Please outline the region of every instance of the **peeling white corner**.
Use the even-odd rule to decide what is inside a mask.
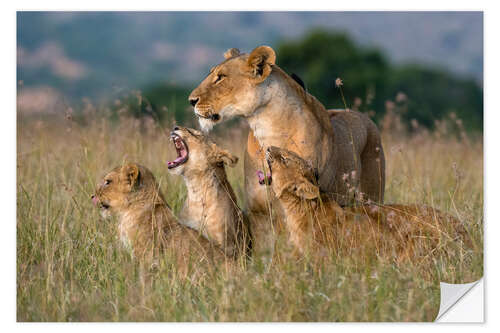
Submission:
[[[440,309],[435,321],[440,322],[474,322],[479,323],[484,322],[484,290],[483,279],[471,283],[463,284],[451,284],[440,282]]]

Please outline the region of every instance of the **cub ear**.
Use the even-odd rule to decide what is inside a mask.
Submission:
[[[131,186],[136,184],[139,180],[140,176],[139,167],[135,164],[128,164],[122,167],[122,175],[123,177]]]
[[[319,187],[313,184],[306,180],[305,180],[301,182],[297,184],[296,184],[293,190],[294,192],[297,196],[307,200],[310,200],[318,198],[320,194],[319,189]]]
[[[259,46],[252,51],[248,58],[247,63],[258,82],[264,81],[272,71],[272,65],[274,65],[276,60],[276,55],[274,51],[271,47],[267,46]]]
[[[240,55],[240,50],[236,48],[230,48],[232,49],[228,49],[224,54],[224,58],[226,59],[229,59]]]
[[[226,150],[222,149],[218,147],[214,144],[212,144],[212,147],[215,153],[214,159],[216,164],[217,163],[222,163],[227,165],[231,167],[235,166],[238,161],[238,157],[233,155]]]

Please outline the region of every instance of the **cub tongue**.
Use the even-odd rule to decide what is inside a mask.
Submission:
[[[181,162],[184,157],[185,156],[181,156],[177,157],[174,161],[168,163],[176,164],[180,162]]]
[[[178,157],[174,160],[173,161],[169,161],[167,162],[167,166],[175,166],[181,163],[185,156],[182,156],[185,154],[182,154],[182,155]]]
[[[258,172],[257,170],[257,175],[259,184],[262,185],[266,184],[266,178],[264,174],[264,172],[259,170]],[[267,184],[270,185],[272,181],[272,177],[271,175],[267,175]]]

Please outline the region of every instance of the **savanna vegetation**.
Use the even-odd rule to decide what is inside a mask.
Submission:
[[[272,261],[256,258],[236,270],[226,271],[223,266],[204,270],[194,264],[192,277],[182,278],[169,258],[162,258],[154,271],[140,265],[119,242],[116,220],[103,220],[90,200],[97,181],[113,167],[125,161],[137,161],[151,169],[157,178],[169,204],[178,213],[186,195],[183,181],[167,172],[166,163],[175,153],[167,135],[175,114],[170,107],[164,111],[164,120],[160,123],[152,116],[134,118],[126,107],[125,98],[114,102],[113,109],[89,104],[79,112],[68,109],[66,116],[18,116],[17,141],[17,320],[22,321],[433,321],[437,315],[440,301],[439,282],[461,283],[475,281],[483,275],[483,147],[481,138],[468,135],[456,113],[447,117],[432,131],[416,124],[410,131],[404,126],[397,105],[380,120],[387,161],[386,203],[419,203],[431,205],[456,216],[466,228],[470,245],[447,240],[442,251],[427,254],[411,262],[400,263],[375,251],[360,251],[349,257],[336,252],[319,268],[291,256],[284,232],[279,235]],[[248,129],[241,122],[220,128],[212,135],[219,144],[242,158]],[[235,169],[228,168],[228,174],[241,206],[245,207],[242,162]],[[140,107],[144,100],[139,93],[127,97],[127,102]]]

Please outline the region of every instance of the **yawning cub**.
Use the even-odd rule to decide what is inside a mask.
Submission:
[[[179,216],[182,223],[201,232],[206,237],[222,247],[228,256],[237,256],[241,254],[249,254],[251,244],[247,219],[237,204],[236,197],[232,188],[227,179],[225,165],[233,166],[239,161],[237,157],[220,148],[207,137],[197,130],[177,126],[170,135],[178,156],[174,161],[168,162],[168,168],[171,173],[182,175],[185,181],[188,193],[186,201]]]

